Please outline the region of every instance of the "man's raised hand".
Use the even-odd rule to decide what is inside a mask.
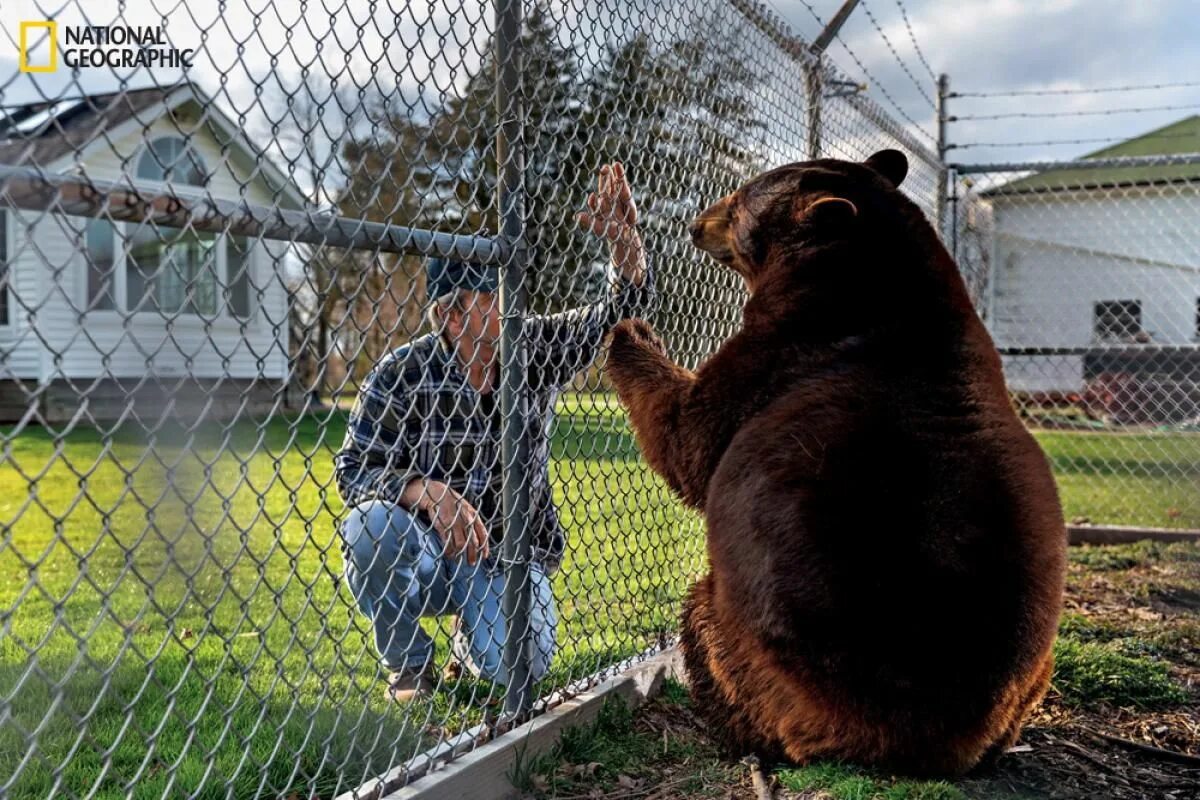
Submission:
[[[578,214],[579,225],[596,235],[603,236],[609,243],[613,262],[625,277],[640,282],[644,261],[643,245],[636,229],[637,212],[623,166],[619,161],[602,166],[599,173],[597,190],[589,194],[586,201],[587,209]]]

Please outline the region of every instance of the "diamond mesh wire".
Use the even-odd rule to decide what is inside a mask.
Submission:
[[[956,180],[951,202],[956,223],[950,244],[1001,353],[1013,401],[1047,452],[1056,473],[1068,520],[1075,523],[1195,529],[1200,526],[1200,495],[1196,492],[1200,417],[1200,249],[1193,231],[1200,177],[1200,130],[1182,131],[1190,136],[1163,145],[1151,135],[1141,142],[1142,152],[1172,155],[1094,157],[1078,161],[974,166]]]
[[[859,160],[886,146],[909,153],[905,190],[935,221],[943,170],[927,132],[895,119],[766,10],[743,0],[295,4],[232,0],[218,4],[22,5],[27,21],[54,20],[58,29],[4,30],[26,67],[60,60],[56,72],[29,72],[0,61],[0,348],[3,358],[0,494],[0,795],[18,797],[377,796],[672,641],[681,597],[704,563],[702,525],[643,463],[603,372],[602,332],[624,314],[648,317],[680,364],[694,367],[738,327],[744,289],[688,245],[685,228],[695,213],[764,168],[817,155]],[[613,234],[634,258],[614,264],[612,243],[578,225],[602,166],[620,161],[628,178],[644,258],[622,225]],[[999,201],[967,187],[954,197],[963,263],[987,296],[995,246],[974,220]],[[78,41],[138,25],[153,28],[150,52],[190,51],[188,70],[111,67],[131,47]],[[432,256],[472,261],[500,293],[438,292],[426,273]],[[1082,504],[1097,521],[1119,520],[1139,502],[1131,487],[1163,464],[1149,460],[1104,503]],[[1074,467],[1108,463],[1083,451],[1058,462],[1061,480],[1094,485]],[[1128,189],[1107,197],[1186,201],[1186,191]],[[1148,419],[1112,420],[1154,454]],[[434,691],[399,704],[386,691],[418,686],[417,667]],[[1148,321],[1153,298],[1126,292],[1095,301],[1142,300]],[[1166,470],[1175,488],[1192,480],[1179,463]],[[612,178],[613,211],[632,214]],[[1132,311],[1112,306],[1110,328]],[[1153,270],[1142,253],[1135,278]]]

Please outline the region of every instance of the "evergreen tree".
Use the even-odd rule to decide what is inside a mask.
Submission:
[[[520,88],[524,117],[526,239],[531,261],[526,272],[530,311],[541,312],[571,307],[600,296],[609,280],[605,243],[578,229],[575,218],[602,162],[623,160],[632,181],[644,236],[662,287],[658,323],[668,337],[684,344],[684,359],[693,361],[727,335],[734,320],[710,322],[713,299],[731,300],[740,289],[735,278],[715,271],[686,241],[686,227],[697,212],[763,168],[754,146],[761,126],[752,98],[758,79],[734,44],[713,41],[718,19],[696,18],[687,32],[664,44],[639,34],[607,47],[585,72],[580,54],[561,40],[552,4],[537,1],[524,19],[521,42],[523,66]],[[338,197],[339,209],[345,216],[492,236],[497,231],[495,134],[498,126],[494,43],[489,43],[461,90],[437,105],[426,121],[416,120],[408,105],[393,109],[381,98],[370,104],[366,119],[340,149],[348,181]],[[398,259],[358,254],[341,270],[338,294],[345,299],[339,318],[341,346],[351,361],[361,353],[369,365],[380,351],[415,333],[403,309],[424,301],[419,259]],[[382,313],[390,304],[400,304],[394,313]]]
[[[656,324],[682,361],[694,364],[731,333],[738,320],[714,318],[714,300],[727,307],[741,292],[739,279],[717,268],[687,242],[687,227],[697,213],[766,167],[753,146],[764,125],[752,100],[759,79],[734,44],[714,39],[709,32],[720,28],[719,20],[700,17],[678,39],[660,46],[641,34],[618,46],[610,46],[589,79],[587,127],[604,135],[598,146],[609,157],[621,157],[627,164],[638,204],[644,238],[658,274],[660,290]]]

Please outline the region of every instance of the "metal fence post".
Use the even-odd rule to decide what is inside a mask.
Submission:
[[[959,226],[958,222],[959,216],[959,190],[957,173],[952,169],[947,169],[946,178],[949,185],[949,232],[950,252],[956,263],[959,257],[958,246]]]
[[[947,184],[950,174],[946,164],[947,142],[947,129],[946,102],[949,90],[948,75],[941,73],[938,79],[935,106],[937,129],[937,152],[939,167],[939,175],[937,185],[936,207],[938,231],[944,242],[947,237],[946,222]],[[952,218],[951,225],[956,224]]]
[[[814,160],[820,158],[821,148],[821,104],[823,88],[823,55],[857,5],[860,0],[845,0],[808,49],[811,59],[805,66],[806,123],[807,133],[807,159]]]
[[[524,280],[525,254],[522,246],[524,221],[524,161],[523,140],[524,110],[521,92],[521,48],[522,0],[496,0],[496,80],[498,199],[500,238],[512,248],[510,258],[503,264],[500,304],[502,323],[500,352],[502,429],[502,498],[504,521],[502,563],[506,578],[501,610],[508,625],[502,658],[508,678],[505,699],[505,713],[513,717],[527,711],[531,703],[529,635],[530,599],[530,544],[527,527],[531,492],[526,472],[529,458],[527,379],[527,359],[522,331],[526,302]]]
[[[806,107],[806,156],[810,161],[820,158],[821,143],[820,130],[821,123],[822,61],[820,54],[816,54],[804,67]]]

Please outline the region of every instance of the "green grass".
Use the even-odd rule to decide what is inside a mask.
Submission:
[[[1118,545],[1089,545],[1074,547],[1068,550],[1068,561],[1092,571],[1117,571],[1129,569],[1141,564],[1159,564],[1165,561],[1177,561],[1184,562],[1200,560],[1200,552],[1187,542],[1163,542],[1147,540]]]
[[[285,796],[294,789],[332,795],[407,758],[444,730],[458,730],[477,721],[489,690],[465,681],[438,695],[433,705],[404,712],[385,703],[368,631],[341,584],[335,520],[343,509],[332,482],[332,455],[343,437],[344,415],[339,410],[326,418],[275,418],[261,428],[250,422],[195,433],[73,429],[60,438],[43,429],[1,432],[6,450],[0,469],[0,690],[9,716],[0,721],[0,793],[15,799],[91,793],[95,797],[226,796],[226,782],[235,797]],[[554,586],[561,612],[560,649],[549,684],[558,685],[643,650],[674,630],[679,599],[703,563],[702,529],[696,517],[681,510],[660,481],[642,464],[620,408],[607,396],[578,395],[565,398],[554,437],[552,475],[571,550]],[[1068,516],[1085,515],[1097,522],[1200,526],[1195,464],[1200,462],[1200,435],[1045,433],[1038,435],[1058,469]],[[430,622],[436,641],[444,648],[445,630]]]
[[[149,440],[128,430],[105,436],[93,430],[72,430],[59,446],[50,432],[32,428],[10,438],[0,477],[0,521],[7,535],[0,550],[0,697],[10,698],[9,715],[0,725],[0,794],[18,799],[95,792],[94,797],[226,796],[227,781],[234,797],[282,797],[295,790],[333,796],[413,755],[443,730],[458,730],[479,720],[490,689],[464,681],[408,713],[386,704],[369,632],[341,583],[335,519],[343,508],[332,482],[332,453],[341,442],[345,418],[339,412],[326,420],[275,418],[260,431],[251,423],[199,432],[189,441],[178,431]],[[548,683],[561,685],[649,647],[674,629],[679,599],[702,562],[701,530],[641,463],[619,412],[586,399],[566,403],[554,441],[556,498],[572,543],[554,590],[560,602],[560,650]],[[448,622],[429,624],[444,655]]]
[[[1125,525],[1200,529],[1200,434],[1173,432],[1057,432],[1039,431],[1034,434],[1051,461],[1067,520],[1082,518],[1096,524]]]
[[[731,768],[721,760],[714,745],[691,732],[664,735],[635,726],[635,713],[620,696],[606,699],[596,719],[590,723],[566,729],[554,747],[532,759],[518,761],[508,776],[515,787],[524,791],[550,796],[577,796],[580,791],[579,780],[586,781],[590,791],[607,792],[622,788],[621,781],[644,780],[661,768],[672,770],[671,785],[677,795],[706,796],[720,790],[716,787]],[[654,703],[661,707],[689,708],[691,703],[687,688],[677,681],[667,680]]]
[[[1128,644],[1115,641],[1086,641],[1067,633],[1060,636],[1055,645],[1055,669],[1052,686],[1061,696],[1064,704],[1076,707],[1094,707],[1101,704],[1150,710],[1176,706],[1188,700],[1187,692],[1171,680],[1166,666],[1149,655],[1132,655]]]
[[[803,767],[783,769],[776,772],[781,785],[796,791],[822,791],[832,800],[967,800],[966,795],[952,785],[944,781],[932,781],[912,780],[888,776],[853,766],[824,762]]]

